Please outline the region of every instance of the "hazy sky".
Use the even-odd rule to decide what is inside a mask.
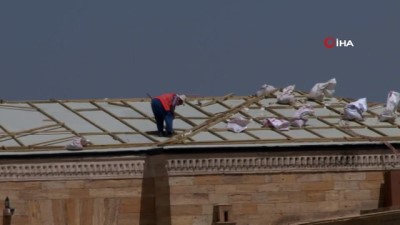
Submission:
[[[183,0],[179,1],[171,0],[67,0],[1,0],[0,5],[0,72],[1,80],[0,99],[12,100],[67,99],[98,98],[120,98],[145,97],[147,92],[154,96],[164,92],[175,92],[201,96],[216,96],[231,93],[238,95],[251,95],[264,83],[280,87],[295,84],[297,89],[307,91],[317,82],[324,82],[335,76],[338,82],[336,95],[355,98],[366,97],[371,101],[385,102],[388,90],[400,91],[400,0],[354,0],[350,1],[296,0],[205,0],[197,1]],[[327,36],[352,41],[354,47],[336,47],[328,50],[322,43]]]

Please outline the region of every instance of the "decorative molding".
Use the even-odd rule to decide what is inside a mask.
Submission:
[[[131,159],[131,160],[123,159],[125,160],[119,160],[89,161],[67,162],[26,163],[22,162],[21,163],[7,164],[0,165],[0,181],[15,181],[48,180],[65,180],[88,179],[110,179],[133,178],[142,178],[144,169],[144,160]]]
[[[377,171],[400,169],[400,156],[385,154],[377,154],[375,155],[333,155],[311,156],[286,156],[279,157],[275,156],[257,157],[235,157],[172,159],[167,160],[166,168],[170,176],[189,175],[222,174],[246,174],[269,173],[304,172],[366,171],[376,170]],[[124,158],[112,160],[108,159],[92,161],[88,159],[84,161],[52,162],[23,162],[4,164],[0,165],[0,181],[23,181],[46,180],[68,180],[91,179],[129,179],[134,178],[141,179],[144,175],[145,159]]]
[[[169,175],[192,175],[215,174],[245,174],[250,173],[254,174],[261,173],[274,173],[297,172],[324,172],[347,171],[389,170],[400,169],[400,156],[392,155],[327,155],[325,156],[297,156],[275,157],[228,157],[224,158],[172,159],[168,160],[167,168]]]

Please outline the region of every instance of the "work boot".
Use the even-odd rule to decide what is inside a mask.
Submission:
[[[171,132],[167,132],[165,135],[165,137],[172,137],[173,135],[173,133]]]
[[[157,136],[158,134],[158,137],[164,137],[165,136],[164,132],[158,132]]]

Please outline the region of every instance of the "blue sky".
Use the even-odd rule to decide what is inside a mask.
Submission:
[[[174,92],[200,96],[217,96],[232,93],[239,95],[252,95],[264,82],[281,88],[294,83],[297,89],[307,91],[316,83],[326,81],[333,77],[338,80],[336,96],[357,98],[366,97],[370,101],[385,102],[388,90],[400,91],[400,1],[390,0],[319,1],[315,0],[246,1],[242,0],[166,1],[135,1],[75,0],[65,1],[43,0],[32,1],[22,0],[18,1],[1,1],[0,6],[0,68],[1,80],[0,98],[7,100],[74,99],[99,98],[121,98],[146,97],[146,93],[157,95],[164,92]],[[354,47],[326,49],[323,43],[326,36],[353,41]]]

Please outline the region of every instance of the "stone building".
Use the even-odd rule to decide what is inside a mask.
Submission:
[[[343,106],[351,100],[343,98],[332,98],[321,101],[308,101],[303,92],[296,91],[296,103],[289,105],[278,105],[274,96],[261,97],[251,96],[228,96],[209,98],[190,98],[183,107],[177,107],[174,127],[177,134],[171,138],[154,136],[155,124],[148,99],[57,100],[22,102],[1,102],[0,107],[0,144],[2,148],[0,160],[0,198],[9,199],[10,208],[16,208],[10,217],[6,208],[3,212],[3,224],[28,225],[67,224],[72,225],[153,225],[188,225],[234,224],[241,225],[296,224],[349,216],[358,216],[361,212],[387,206],[387,187],[384,174],[400,168],[396,147],[400,140],[400,122],[379,122],[376,117],[383,109],[383,105],[375,105],[364,113],[364,121],[341,121]],[[314,112],[304,127],[291,127],[285,130],[263,126],[263,118],[291,119],[298,108],[304,104],[312,105]],[[227,130],[227,122],[239,116],[250,120],[245,130],[238,133]],[[90,140],[92,144],[81,150],[65,150],[64,146],[79,135]]]

